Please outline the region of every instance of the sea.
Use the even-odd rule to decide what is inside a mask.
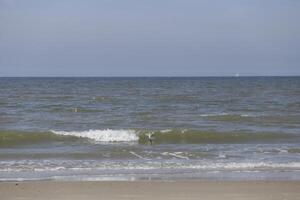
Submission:
[[[217,180],[300,180],[300,77],[143,77],[35,78],[0,78],[0,181],[54,180],[58,181],[153,180],[182,180],[186,179]]]

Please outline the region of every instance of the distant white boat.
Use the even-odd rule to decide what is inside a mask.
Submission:
[[[236,72],[235,77],[239,77],[240,76],[238,72],[237,74]]]

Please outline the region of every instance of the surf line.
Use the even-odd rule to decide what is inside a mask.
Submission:
[[[128,152],[135,156],[141,159],[148,160],[150,159],[148,159],[143,157],[134,152],[130,151]]]

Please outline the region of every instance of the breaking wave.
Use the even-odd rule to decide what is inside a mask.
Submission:
[[[129,142],[135,142],[141,144],[149,144],[149,138],[150,136],[154,144],[228,144],[232,143],[271,142],[275,140],[294,141],[299,139],[299,136],[285,133],[267,133],[261,132],[257,133],[247,132],[226,132],[204,131],[200,130],[178,129],[154,130],[139,130],[121,129],[119,130],[106,129],[102,130],[72,131],[56,131],[56,130],[45,132],[35,132],[13,131],[0,131],[0,147],[16,146],[21,145],[29,145],[41,143],[61,142],[65,143],[82,142],[106,143]]]
[[[108,129],[104,130],[93,130],[78,132],[80,131],[73,131],[69,132],[65,131],[51,131],[54,133],[58,135],[69,136],[73,136],[81,138],[87,138],[92,139],[98,142],[125,142],[138,141],[139,137],[138,136],[134,130],[115,130]]]

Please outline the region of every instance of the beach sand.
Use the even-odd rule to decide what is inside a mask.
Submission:
[[[177,200],[182,199],[186,200],[190,199],[221,200],[232,200],[236,199],[243,200],[267,200],[271,199],[278,200],[300,200],[300,181],[194,181],[177,181],[171,182],[163,181],[136,181],[130,182],[124,181],[84,182],[63,182],[47,181],[11,182],[4,182],[0,183],[0,200],[20,199],[35,200],[74,200],[85,199],[89,200],[100,199],[117,199],[132,200],[136,199],[143,200],[164,200],[173,199]]]

